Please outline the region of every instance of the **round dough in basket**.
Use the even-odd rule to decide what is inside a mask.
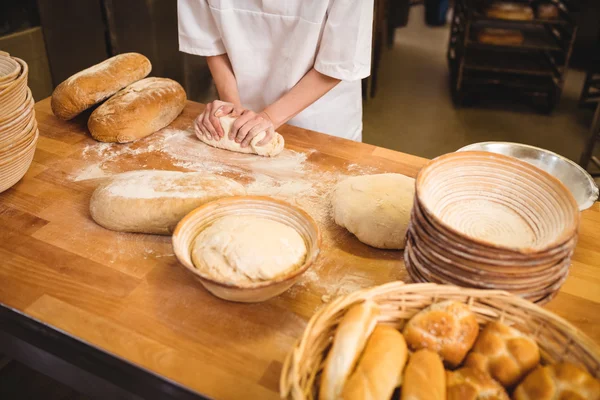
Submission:
[[[388,249],[403,249],[405,245],[405,237],[408,226],[415,190],[415,179],[400,174],[388,173],[383,174],[352,177],[338,183],[334,190],[332,201],[334,219],[337,224],[347,229],[357,237],[361,242],[377,248]]]
[[[301,266],[305,262],[307,251],[306,245],[302,237],[295,229],[282,223],[268,219],[252,216],[239,216],[233,215],[220,218],[198,235],[192,247],[192,259],[194,266],[214,279],[220,282],[239,284],[269,280],[273,279]]]

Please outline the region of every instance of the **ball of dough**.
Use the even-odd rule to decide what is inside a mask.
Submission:
[[[200,233],[193,244],[191,256],[194,266],[216,280],[221,282],[237,284],[245,284],[273,279],[303,265],[306,259],[307,249],[304,240],[296,230],[282,223],[264,218],[249,216],[227,216],[219,219]]]
[[[334,190],[332,201],[334,219],[337,224],[347,229],[357,237],[361,242],[377,248],[386,249],[403,249],[405,245],[405,237],[409,222],[415,190],[415,179],[399,174],[388,173],[383,174],[359,176],[349,178],[337,184]]]

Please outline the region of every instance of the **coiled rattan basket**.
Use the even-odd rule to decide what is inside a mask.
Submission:
[[[310,320],[303,334],[286,358],[280,379],[280,393],[282,398],[299,399],[316,399],[318,379],[335,331],[340,320],[352,306],[368,299],[378,304],[381,310],[379,322],[392,325],[401,330],[406,321],[419,311],[433,303],[445,300],[453,300],[466,303],[476,315],[481,325],[487,321],[496,320],[515,327],[523,332],[535,337],[540,348],[543,363],[567,361],[583,366],[595,377],[600,378],[600,347],[587,336],[565,320],[535,304],[504,291],[469,289],[430,283],[408,284],[398,281],[358,291],[336,299],[318,311]]]

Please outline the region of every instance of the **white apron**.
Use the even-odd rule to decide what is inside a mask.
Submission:
[[[358,141],[362,140],[362,113],[361,80],[370,74],[373,7],[373,0],[178,0],[179,38],[179,51],[202,56],[212,56],[227,53],[236,77],[242,106],[259,112],[287,92],[313,67],[322,74],[342,80],[338,85],[320,99],[289,121],[292,125]]]

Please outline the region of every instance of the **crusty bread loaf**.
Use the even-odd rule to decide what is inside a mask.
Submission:
[[[498,45],[519,45],[523,43],[524,37],[521,31],[508,29],[485,28],[477,33],[477,38],[480,43]]]
[[[509,397],[504,388],[489,375],[482,371],[475,368],[468,367],[464,367],[454,371],[446,371],[447,396],[447,400],[509,400]]]
[[[136,53],[125,53],[113,57],[73,75],[57,86],[52,95],[51,106],[54,115],[64,120],[72,119],[83,111],[104,100],[128,85],[145,77],[150,73],[152,67],[150,61],[143,55]]]
[[[345,315],[338,326],[335,334],[332,346],[327,356],[324,369],[322,374],[319,395],[319,400],[338,400],[340,397],[345,384],[357,361],[367,341],[377,322],[378,309],[375,303],[366,301],[351,308]]]
[[[401,400],[446,400],[446,387],[444,366],[439,356],[435,353],[429,350],[424,349],[416,352],[411,355],[405,370],[401,392]]]
[[[492,18],[510,20],[532,20],[534,17],[533,9],[528,5],[518,3],[502,2],[493,3],[487,8],[485,13],[487,17]]]
[[[115,231],[157,234],[171,234],[177,224],[187,213],[207,202],[228,196],[245,194],[245,190],[242,185],[230,179],[199,172],[191,172],[187,173],[172,171],[140,170],[116,175],[96,188],[90,202],[90,213],[95,222],[104,227]]]
[[[532,371],[516,389],[513,394],[513,400],[552,400],[556,399],[571,400],[600,400],[600,381],[594,378],[586,371],[581,368],[569,363],[559,363],[543,367],[539,367]]]
[[[99,107],[92,113],[88,122],[88,127],[92,135],[96,140],[104,142],[117,142],[121,143],[130,142],[147,136],[163,128],[172,122],[182,111],[186,102],[186,93],[179,83],[173,80],[165,78],[147,78],[132,84],[120,91]]]
[[[481,332],[473,348],[466,358],[465,365],[480,369],[488,373],[505,387],[509,388],[514,386],[540,362],[540,353],[536,341],[518,330],[495,321],[487,324]]]
[[[342,400],[389,400],[394,390],[397,385],[407,359],[407,346],[402,334],[392,327],[381,325],[377,325],[367,342],[364,352],[354,372],[350,377],[344,387],[342,395]]]
[[[403,332],[408,346],[411,350],[429,349],[439,354],[446,363],[452,367],[459,366],[477,338],[479,327],[475,316],[465,304],[453,301],[444,301],[439,303],[435,303],[424,309],[411,318],[405,327]]]

